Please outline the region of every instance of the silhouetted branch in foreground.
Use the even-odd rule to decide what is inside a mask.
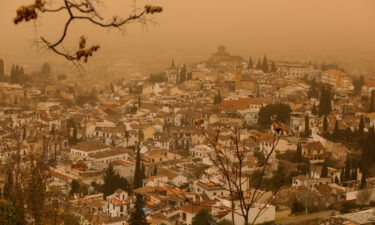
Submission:
[[[38,19],[38,15],[45,13],[57,13],[66,11],[65,12],[69,15],[64,25],[62,33],[58,39],[53,42],[48,40],[44,37],[41,37],[41,41],[51,50],[55,53],[66,58],[67,60],[74,61],[80,61],[82,60],[86,63],[93,53],[99,50],[100,45],[93,45],[89,47],[86,47],[87,37],[81,36],[79,43],[78,49],[73,51],[70,53],[61,49],[61,46],[68,34],[69,28],[73,21],[87,21],[97,26],[105,28],[116,28],[120,29],[127,24],[138,21],[145,24],[148,20],[144,17],[151,14],[160,13],[164,10],[159,6],[146,5],[138,13],[137,10],[133,10],[131,14],[124,18],[118,16],[114,16],[108,21],[104,21],[104,19],[99,13],[96,5],[102,1],[98,0],[81,0],[77,1],[71,0],[62,0],[62,5],[56,8],[48,8],[47,5],[48,0],[35,0],[34,3],[26,6],[21,6],[17,11],[13,23],[18,24],[22,22],[27,22]],[[136,9],[136,5],[132,7]]]

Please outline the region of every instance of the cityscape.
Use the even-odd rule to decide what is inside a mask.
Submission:
[[[124,4],[99,0],[26,0],[19,3],[0,3],[0,12],[12,15],[0,28],[13,27],[0,40],[0,100],[0,225],[301,225],[375,225],[375,60],[374,27],[367,32],[375,16],[363,8],[375,6],[375,2],[350,0],[342,5],[360,14],[346,28],[358,30],[355,36],[364,41],[343,52],[339,48],[308,50],[313,39],[319,45],[320,35],[306,39],[305,49],[295,45],[286,51],[282,48],[264,47],[269,37],[264,40],[248,37],[252,45],[247,46],[239,37],[218,34],[232,31],[225,25],[217,26],[215,18],[223,18],[223,14],[209,16],[196,9],[197,18],[204,16],[212,26],[211,44],[199,32],[203,24],[186,25],[184,12],[173,12],[177,5],[194,3],[130,2],[129,14],[115,10]],[[255,19],[248,19],[240,8],[248,4],[263,10],[262,6],[274,9],[295,5],[306,11],[305,26],[311,20],[316,27],[322,25],[308,10],[321,10],[292,0],[285,0],[283,7],[274,1],[274,6],[259,2],[221,3],[213,6],[219,13],[227,7],[228,17],[243,16],[244,22],[250,25]],[[131,37],[133,30],[121,38],[128,43],[116,42],[118,34],[110,34],[105,38],[101,38],[107,29],[124,29],[134,23],[149,27],[150,31],[142,31],[143,40]],[[179,33],[175,25],[197,30],[196,36],[187,35],[176,43],[185,42],[186,46],[175,47],[175,43],[160,45],[158,31],[173,38]],[[25,31],[27,25],[42,29],[55,21],[56,34],[49,28],[42,31]],[[39,47],[21,48],[26,39],[36,37]],[[334,5],[340,1],[326,5],[339,17],[346,18]],[[147,50],[139,45],[142,40],[158,46]],[[348,47],[354,38],[336,40]],[[87,24],[95,27],[98,36],[93,35]],[[48,16],[56,16],[55,20],[44,20]],[[24,39],[13,37],[18,31]],[[86,22],[79,30],[74,26]],[[247,38],[244,27],[238,26]],[[335,35],[345,36],[335,29]],[[344,21],[339,21],[337,26],[343,26]],[[197,48],[189,46],[196,41]],[[166,21],[173,20],[174,27]],[[319,0],[315,4],[326,4]]]

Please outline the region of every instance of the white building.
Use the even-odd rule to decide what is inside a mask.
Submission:
[[[129,196],[128,198],[128,193],[120,189],[117,189],[113,194],[107,197],[107,201],[106,205],[103,208],[103,212],[105,212],[111,217],[124,217],[128,215],[128,210],[129,210],[131,206],[131,202]]]
[[[96,141],[90,141],[86,142],[80,143],[72,147],[71,148],[71,153],[80,156],[87,157],[90,155],[88,154],[92,154],[108,151],[110,150],[110,147],[106,145]]]

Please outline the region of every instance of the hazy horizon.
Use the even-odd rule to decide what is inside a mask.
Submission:
[[[75,44],[78,37],[82,35],[88,36],[90,44],[101,44],[101,49],[92,60],[100,60],[120,55],[132,58],[146,64],[151,64],[156,60],[158,64],[168,63],[173,56],[178,63],[188,63],[198,61],[207,57],[221,44],[225,45],[230,53],[237,55],[259,57],[266,53],[269,58],[281,59],[300,60],[314,59],[319,60],[335,61],[342,64],[348,62],[359,62],[361,66],[370,68],[374,65],[375,47],[375,28],[373,24],[375,20],[375,1],[369,0],[333,0],[329,1],[323,0],[306,1],[294,0],[249,0],[240,0],[235,2],[210,0],[202,1],[193,0],[187,1],[159,0],[155,1],[146,1],[148,4],[159,5],[165,9],[161,15],[154,15],[155,21],[159,24],[147,26],[145,30],[138,24],[127,26],[127,32],[123,35],[117,30],[105,30],[86,23],[76,22],[69,33],[69,39],[65,47],[69,48],[71,43]],[[3,1],[0,5],[0,29],[4,31],[0,38],[0,58],[4,58],[8,63],[6,67],[10,67],[10,63],[22,63],[26,58],[31,57],[35,60],[62,62],[62,58],[44,50],[38,49],[33,43],[42,35],[48,36],[52,42],[61,32],[64,13],[58,14],[44,15],[38,22],[22,23],[16,26],[12,23],[17,7],[33,1],[21,0],[19,1]],[[125,3],[119,0],[108,0],[102,8],[103,15],[126,15],[132,0]],[[137,5],[141,6],[146,2],[141,0]],[[148,59],[143,58],[148,54],[153,55]]]

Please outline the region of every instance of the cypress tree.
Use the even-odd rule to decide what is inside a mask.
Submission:
[[[345,180],[350,180],[351,178],[351,165],[349,160],[346,161],[345,174]]]
[[[327,163],[328,162],[324,161],[323,166],[321,172],[321,177],[328,177],[328,168]]]
[[[216,93],[214,97],[214,102],[213,103],[214,105],[218,104],[218,97]]]
[[[333,134],[335,138],[339,138],[340,136],[340,132],[339,127],[338,120],[336,120]]]
[[[184,83],[187,79],[186,80],[187,72],[186,64],[185,64],[182,69],[179,75],[180,78],[179,81],[180,84]]]
[[[369,113],[371,113],[375,111],[374,100],[375,102],[375,90],[372,90],[371,93],[370,104]]]
[[[304,133],[305,137],[309,137],[310,136],[309,121],[309,116],[307,115],[305,115],[305,132]]]
[[[328,131],[328,123],[327,116],[324,116],[323,121],[323,131],[326,132]]]
[[[147,221],[146,216],[143,209],[144,205],[144,201],[143,197],[139,194],[136,194],[136,200],[133,211],[132,210],[131,215],[129,220],[129,224],[132,225],[149,225],[149,223]]]
[[[326,115],[330,113],[331,111],[331,96],[330,92],[331,92],[329,88],[322,87],[321,91],[319,107],[319,116]]]
[[[248,70],[253,68],[253,61],[251,57],[249,57],[249,59],[247,67]]]
[[[365,180],[369,175],[370,170],[373,166],[374,165],[375,153],[375,136],[374,129],[372,126],[369,130],[366,142],[365,142],[362,153],[362,159],[361,163],[362,167],[361,169],[362,175],[361,184],[361,188],[367,187],[366,186],[366,180]]]
[[[362,114],[359,125],[359,127],[358,131],[360,136],[363,136],[364,132],[364,118]]]
[[[324,87],[322,87],[320,95],[319,108],[319,116],[326,115],[325,113],[326,109],[326,92]]]
[[[264,56],[262,64],[262,68],[263,72],[267,73],[269,71],[267,58],[268,57]]]
[[[116,187],[115,186],[115,172],[113,168],[112,164],[109,164],[109,165],[105,171],[105,174],[103,178],[104,183],[102,189],[103,187],[103,198],[106,199],[106,197],[114,193]]]
[[[303,160],[303,156],[302,151],[301,142],[298,142],[296,151],[295,156],[295,161],[298,162],[302,162]]]
[[[352,139],[352,132],[350,128],[348,126],[345,132],[345,138],[348,142],[349,141]]]
[[[140,149],[138,144],[136,156],[135,173],[134,171],[133,187],[134,189],[139,188],[143,186],[142,181],[142,173],[141,169],[140,154]]]
[[[219,105],[222,101],[222,98],[220,90],[219,90],[217,95],[218,97],[218,103]]]
[[[357,168],[353,168],[351,176],[351,180],[357,180]]]
[[[16,77],[15,79],[16,75],[16,70],[14,65],[12,65],[10,77],[10,81],[11,83],[15,83]]]
[[[259,57],[258,62],[256,68],[257,69],[259,70],[262,69],[262,66],[260,58]]]
[[[51,74],[51,67],[49,63],[44,63],[41,68],[40,75],[41,73],[41,76],[45,77],[49,77]]]

